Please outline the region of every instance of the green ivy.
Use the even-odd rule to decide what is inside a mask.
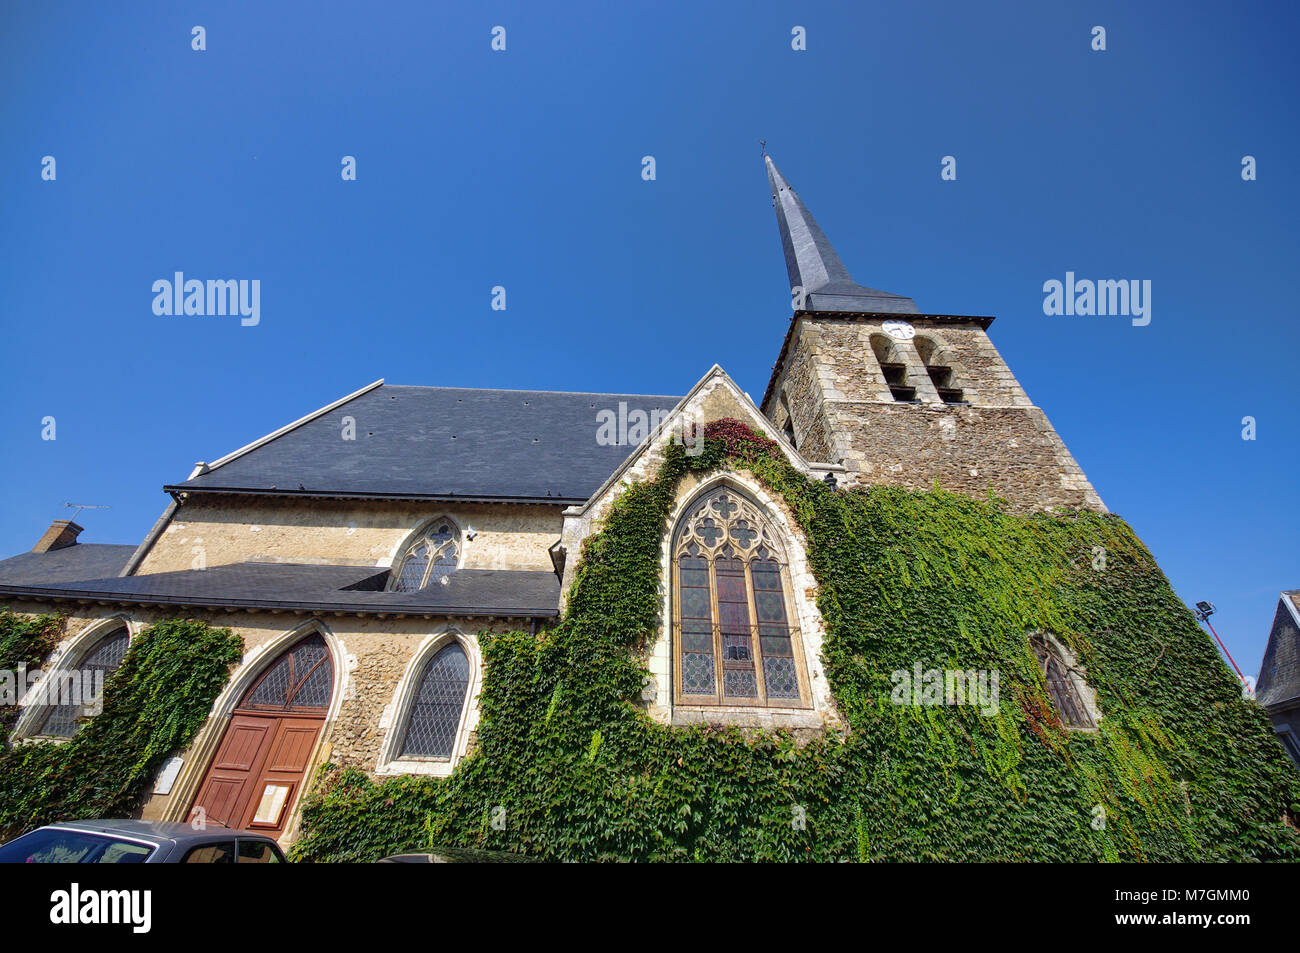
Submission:
[[[172,620],[155,623],[132,640],[122,664],[105,680],[102,712],[85,723],[70,741],[18,743],[0,750],[0,839],[8,839],[30,829],[59,820],[131,816],[141,808],[149,786],[166,758],[188,747],[207,718],[212,704],[243,654],[242,640],[227,628],[214,628],[201,621]],[[9,667],[18,658],[31,665],[31,654],[23,654],[35,631],[50,633],[62,630],[62,620],[55,617],[26,617],[0,611],[0,662]],[[48,652],[48,647],[36,657],[37,665]]]
[[[58,615],[44,615],[34,616],[14,614],[8,607],[0,607],[0,672],[7,672],[14,681],[12,690],[16,692],[19,672],[39,669],[44,659],[52,653],[64,631],[66,620]],[[19,715],[19,708],[13,704],[0,704],[0,744],[5,743]]]
[[[704,453],[694,458],[673,446],[655,478],[628,487],[584,546],[563,620],[541,636],[481,634],[485,668],[477,749],[449,778],[399,777],[376,783],[359,770],[326,764],[304,808],[299,860],[356,861],[439,847],[505,850],[556,860],[935,860],[1090,861],[1263,860],[1300,858],[1300,785],[1258,704],[1244,698],[1212,646],[1132,530],[1119,518],[1085,511],[1016,516],[997,500],[879,487],[837,492],[793,469],[771,442],[732,420],[705,429]],[[705,474],[723,469],[747,470],[785,501],[805,532],[827,635],[822,649],[826,674],[848,727],[802,744],[786,733],[662,726],[648,718],[636,702],[646,675],[645,653],[660,624],[660,556],[678,483],[689,472]],[[1051,630],[1083,663],[1104,719],[1095,733],[1066,731],[1053,710],[1027,639],[1037,630]],[[914,707],[891,704],[892,671],[923,666],[999,671],[1001,703],[992,717],[965,706]]]

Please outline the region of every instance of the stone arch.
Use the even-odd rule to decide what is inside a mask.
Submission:
[[[1029,633],[1030,648],[1040,669],[1058,716],[1067,727],[1073,730],[1094,731],[1102,718],[1097,707],[1095,692],[1087,682],[1085,669],[1079,664],[1076,654],[1052,633],[1044,630]]]
[[[910,403],[917,400],[916,382],[910,378],[906,355],[896,341],[888,335],[880,332],[874,332],[869,335],[869,343],[879,371],[888,393],[893,401]]]
[[[124,612],[118,612],[90,622],[75,635],[61,642],[51,654],[44,668],[45,676],[40,683],[48,682],[75,668],[95,650],[104,639],[121,629],[126,629],[129,644],[135,640],[141,631],[141,625]],[[21,711],[12,731],[12,738],[36,737],[43,728],[47,717],[54,706],[37,698],[41,693],[40,684],[32,687],[19,702]]]
[[[916,334],[913,343],[939,398],[945,403],[967,403],[971,378],[949,344],[936,332],[927,329]]]
[[[701,479],[686,477],[679,486],[661,538],[661,624],[649,654],[651,676],[641,697],[653,719],[673,724],[718,723],[820,730],[839,721],[819,657],[825,632],[815,599],[816,583],[806,556],[807,544],[802,531],[783,502],[747,471],[724,471]],[[682,517],[696,501],[723,485],[743,494],[763,511],[782,543],[792,599],[790,612],[800,631],[802,659],[810,692],[805,707],[745,706],[679,704],[674,700],[673,641],[673,540]]]
[[[281,836],[293,837],[298,823],[298,809],[324,745],[337,718],[341,704],[347,692],[349,668],[345,645],[321,619],[309,619],[267,640],[247,653],[215,701],[209,716],[189,750],[164,810],[162,820],[187,821],[190,806],[208,772],[237,706],[262,675],[296,644],[314,635],[320,635],[327,649],[332,670],[331,697],[309,760],[312,767],[307,773],[304,788],[295,795],[289,821]]]
[[[447,626],[425,638],[412,655],[395,689],[392,701],[381,720],[387,724],[375,772],[382,775],[400,774],[449,775],[467,751],[478,720],[478,700],[482,685],[482,661],[477,639],[464,633],[454,626]],[[401,753],[413,706],[428,665],[454,642],[464,651],[469,667],[468,682],[450,758],[445,760],[404,757]]]
[[[431,584],[438,574],[439,556],[445,553],[447,544],[436,542],[437,529],[446,527],[449,532],[453,558],[446,571],[458,571],[463,565],[466,539],[464,529],[456,518],[445,512],[422,520],[397,546],[390,561],[390,577],[388,588],[393,591],[414,585],[414,578],[403,579],[404,574],[414,577],[407,559],[420,544],[428,544],[433,565],[427,565],[422,577],[423,585]]]

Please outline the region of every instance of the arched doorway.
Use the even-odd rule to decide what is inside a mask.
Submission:
[[[333,690],[333,670],[329,650],[320,634],[314,634],[293,644],[265,669],[238,703],[188,814],[193,818],[201,808],[205,819],[234,828],[244,828],[279,836],[287,825],[326,716]]]

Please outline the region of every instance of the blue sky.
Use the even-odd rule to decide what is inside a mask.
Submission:
[[[758,398],[790,318],[788,286],[757,139],[761,138],[861,283],[914,297],[922,311],[997,315],[991,336],[1034,401],[1044,409],[1108,505],[1131,522],[1185,599],[1216,602],[1216,625],[1244,670],[1256,673],[1279,589],[1300,587],[1296,537],[1297,174],[1295,6],[1214,3],[603,4],[7,3],[0,10],[0,314],[7,361],[0,383],[0,556],[28,550],[67,500],[113,506],[81,514],[85,542],[139,542],[167,503],[161,485],[381,376],[391,383],[682,394],[716,361]],[[1153,321],[1043,315],[1041,284],[1070,270],[1082,277],[1151,279]],[[261,321],[153,315],[151,283],[180,269],[192,277],[261,279]],[[1242,182],[1241,156],[1257,157],[1258,181]],[[957,157],[957,181],[939,180],[943,155]],[[341,181],[341,156],[357,157],[357,181]],[[1092,26],[1107,28],[1107,51],[1090,50]],[[506,26],[507,51],[489,49],[494,25]],[[490,309],[492,286],[507,288],[507,310]],[[191,50],[193,25],[207,28],[207,50]],[[643,155],[656,157],[657,180],[641,180]],[[793,26],[807,29],[807,51],[791,50]],[[41,440],[42,417],[56,417],[57,440]],[[56,157],[57,180],[41,181],[44,155]],[[1257,418],[1257,440],[1241,439],[1243,416]]]

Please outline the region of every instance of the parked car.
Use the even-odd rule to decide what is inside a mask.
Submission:
[[[214,826],[197,831],[188,823],[109,819],[64,822],[43,827],[19,837],[0,847],[0,863],[285,863],[285,858],[276,841],[263,834]]]
[[[377,863],[521,863],[536,862],[536,859],[512,852],[458,848],[440,848],[433,852],[395,854],[383,858]]]

